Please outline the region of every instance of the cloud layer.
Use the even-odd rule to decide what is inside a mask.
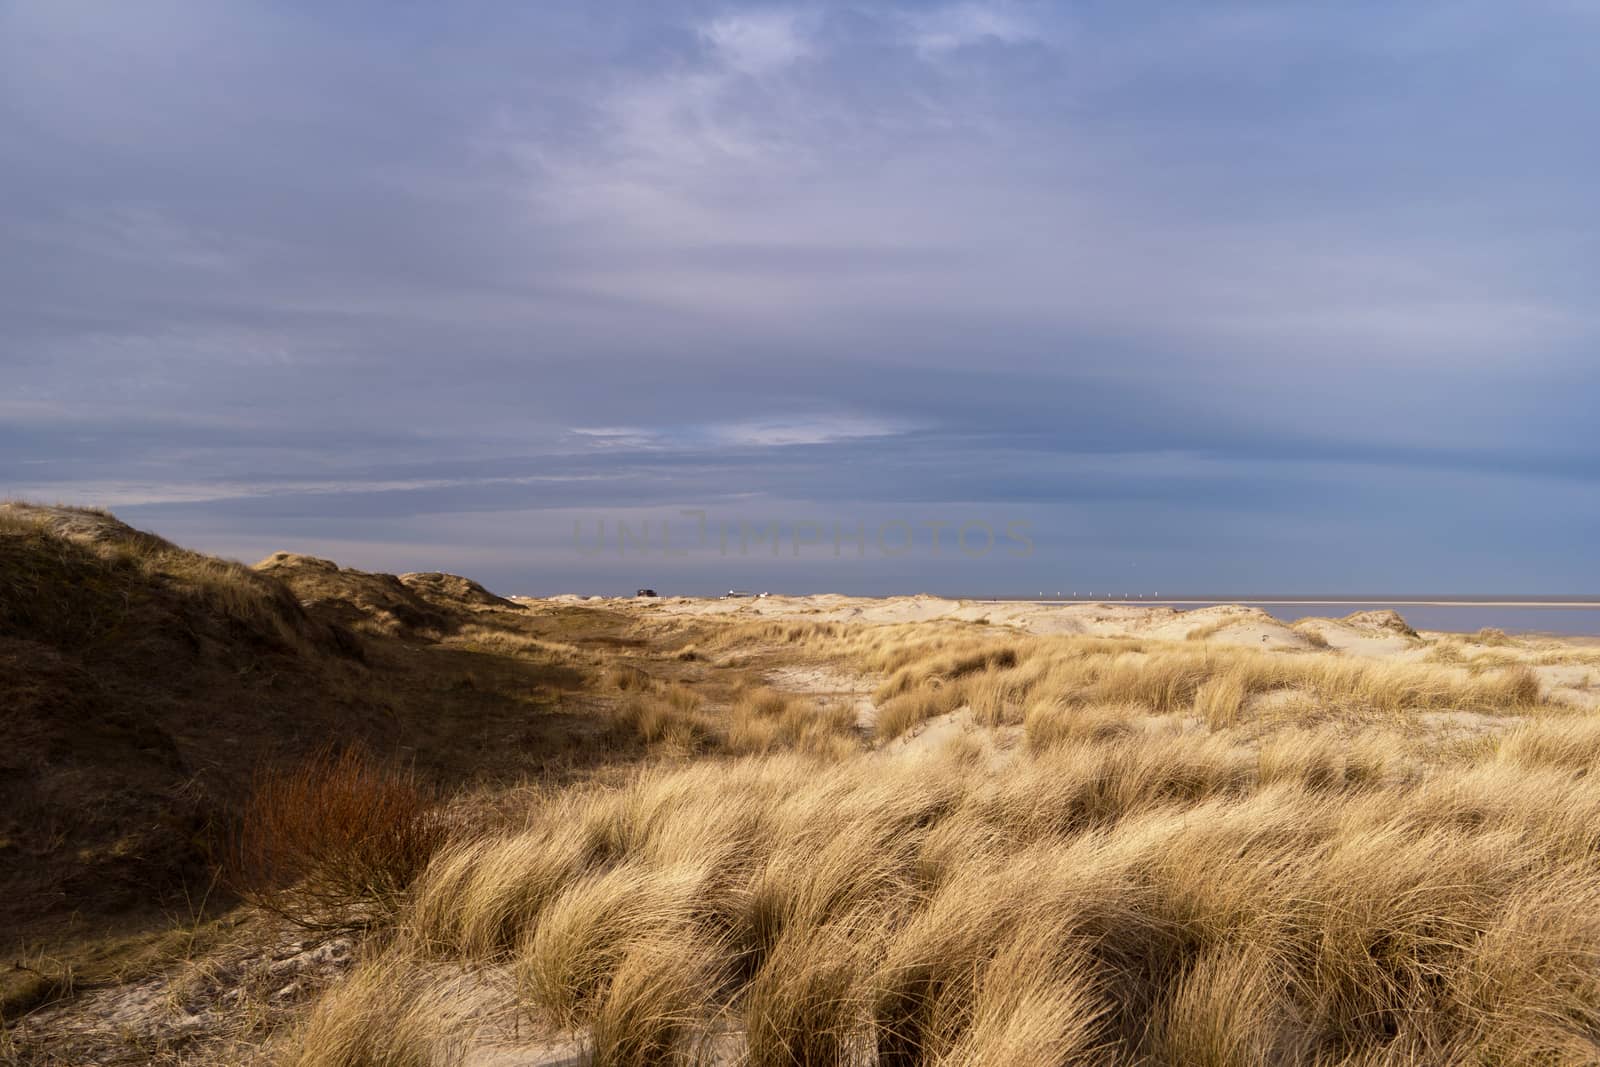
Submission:
[[[1315,11],[1254,5],[828,4],[631,3],[444,8],[160,0],[138,5],[18,0],[0,9],[0,491],[102,503],[200,547],[248,557],[286,546],[376,566],[459,567],[515,592],[656,585],[1019,592],[1063,583],[1152,589],[1574,591],[1600,575],[1595,294],[1597,18],[1582,5],[1360,4]],[[1028,520],[1038,545],[1029,559],[579,559],[570,546],[573,518],[669,519],[685,508],[751,521]]]

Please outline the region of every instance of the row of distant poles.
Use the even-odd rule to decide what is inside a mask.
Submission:
[[[1142,593],[1124,593],[1119,596],[1115,594],[1108,594],[1102,599],[1113,600],[1134,600],[1145,599],[1147,595]],[[1070,595],[1070,599],[1091,599],[1095,598],[1095,593],[1091,591],[1081,598],[1077,592],[1073,591]],[[1153,592],[1147,596],[1152,599],[1159,598],[1159,592]],[[1062,591],[1057,591],[1056,598],[1067,599]],[[1043,591],[1039,591],[1038,597],[1043,598],[1048,595]]]

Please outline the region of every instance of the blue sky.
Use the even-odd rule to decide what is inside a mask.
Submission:
[[[1583,0],[1336,5],[1100,3],[591,4],[0,0],[0,493],[101,505],[191,546],[249,560],[286,547],[376,569],[456,569],[508,592],[712,591],[734,585],[797,591],[996,593],[1051,591],[1594,592],[1600,584],[1600,435],[1596,429],[1600,6]],[[683,553],[592,551],[601,521],[667,531]],[[781,524],[779,551],[723,552],[687,512],[704,512],[711,530]],[[957,532],[1026,523],[1031,553],[960,553]],[[833,552],[832,528],[914,531],[911,552]],[[830,531],[819,545],[792,545],[802,522]]]

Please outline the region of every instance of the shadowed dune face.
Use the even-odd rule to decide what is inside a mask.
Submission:
[[[17,943],[54,945],[156,926],[226,894],[214,886],[215,850],[259,766],[298,758],[323,746],[356,743],[414,766],[432,782],[453,786],[480,778],[509,777],[582,755],[594,728],[552,707],[558,695],[581,686],[586,666],[538,645],[536,614],[491,596],[474,583],[446,575],[415,575],[420,594],[396,578],[316,566],[253,568],[184,550],[100,512],[12,503],[0,506],[0,900],[0,921]],[[443,633],[477,633],[487,625],[503,641],[517,642],[515,656],[440,644]],[[394,605],[438,625],[390,639]],[[287,568],[295,579],[313,573],[320,601],[280,577]],[[369,588],[396,591],[393,605],[364,597]]]
[[[0,513],[0,684],[4,693],[0,786],[5,836],[15,861],[5,865],[3,909],[17,928],[66,912],[104,916],[145,909],[208,881],[204,839],[216,805],[239,796],[238,768],[317,719],[297,706],[337,675],[359,671],[360,643],[347,630],[309,616],[286,588],[241,566],[190,553],[99,514],[7,505]]]

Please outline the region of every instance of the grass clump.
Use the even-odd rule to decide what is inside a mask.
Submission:
[[[1295,623],[1293,629],[1306,643],[1309,647],[1317,649],[1329,649],[1331,645],[1324,632],[1316,626],[1305,621]]]
[[[340,750],[325,750],[298,764],[268,767],[259,771],[227,850],[225,872],[229,884],[246,899],[307,929],[330,931],[361,929],[387,921],[396,913],[409,888],[448,838],[448,828],[431,794],[409,770],[381,763],[354,745]]]
[[[493,929],[529,1007],[591,1030],[608,1063],[689,1062],[719,1018],[737,1018],[748,1063],[1368,1063],[1398,1050],[1444,1049],[1455,1060],[1581,1062],[1598,1052],[1600,925],[1591,919],[1600,881],[1587,859],[1600,789],[1566,768],[1594,757],[1600,734],[1557,721],[1531,723],[1470,765],[1435,773],[1409,763],[1387,736],[1285,731],[1253,752],[1220,735],[1104,730],[1116,708],[1030,708],[1030,744],[997,774],[983,762],[936,755],[892,761],[871,753],[825,768],[794,753],[648,773],[622,788],[552,800],[519,834],[472,844],[431,873],[413,914],[412,937],[448,945],[449,927]],[[747,705],[781,718],[775,697],[750,692]]]
[[[1022,710],[1042,700],[1075,705],[1128,704],[1155,716],[1196,713],[1216,725],[1230,725],[1249,709],[1252,696],[1291,692],[1336,715],[1392,716],[1427,710],[1458,710],[1497,713],[1536,707],[1543,701],[1538,678],[1524,663],[1495,666],[1465,675],[1437,664],[1348,659],[1315,652],[1272,652],[1225,646],[1137,645],[1100,639],[1042,638],[1022,643],[1006,640],[989,647],[972,639],[920,647],[877,691],[882,736],[892,736],[927,718],[969,705],[980,722],[994,726],[1022,720]]]
[[[671,686],[661,689],[628,691],[611,712],[611,734],[619,742],[638,741],[648,746],[683,755],[688,755],[714,745],[718,736],[716,727],[711,718],[701,710],[702,699],[692,690],[682,686]]]
[[[1196,689],[1194,712],[1214,729],[1223,729],[1236,724],[1239,720],[1247,694],[1247,680],[1242,673],[1231,672],[1210,677]]]
[[[730,710],[728,722],[727,746],[730,751],[743,754],[763,754],[789,749],[820,756],[841,757],[857,750],[855,712],[845,704],[824,703],[784,694],[762,687],[738,694]]]

